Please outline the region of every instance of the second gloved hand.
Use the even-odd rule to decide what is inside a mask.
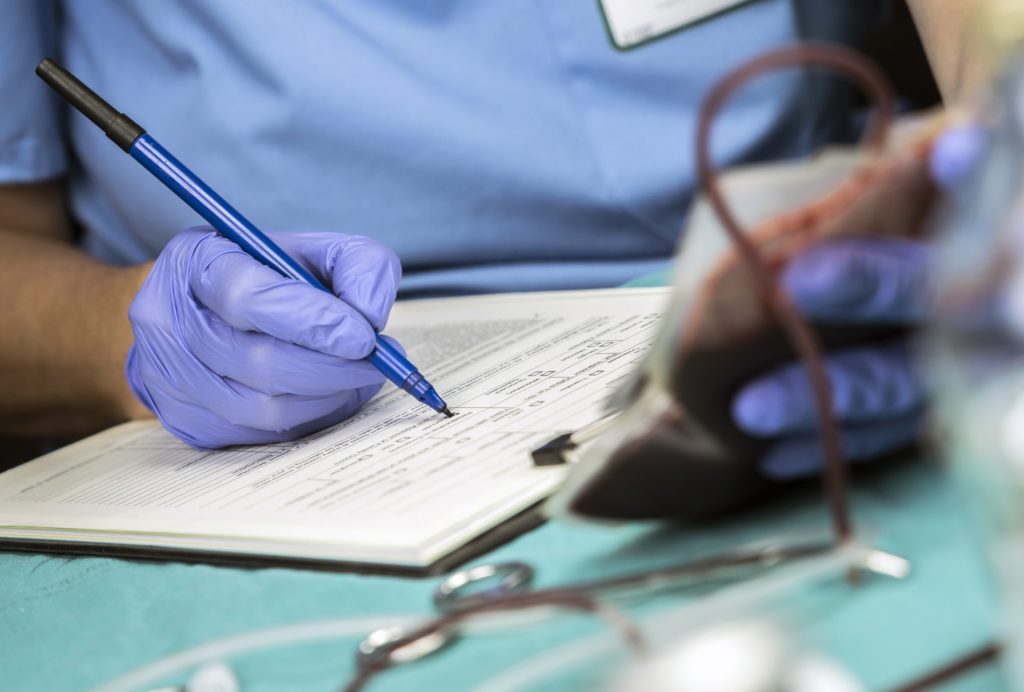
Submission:
[[[179,233],[164,249],[128,311],[135,338],[127,358],[126,373],[131,388],[173,434],[192,445],[207,448],[293,439],[347,418],[379,390],[386,378],[364,359],[375,347],[376,332],[383,328],[395,298],[401,272],[397,256],[369,238],[331,233],[274,234],[272,239],[334,291],[335,296],[281,275],[260,263],[206,226]]]
[[[824,323],[864,324],[869,323],[913,327],[919,325],[928,312],[928,243],[895,238],[863,237],[829,241],[810,249],[793,260],[786,269],[782,281],[794,302],[808,318]],[[842,425],[843,453],[852,461],[867,460],[912,442],[918,435],[925,405],[925,390],[906,343],[900,341],[844,350],[826,357],[826,370],[831,382],[834,412]],[[817,417],[810,386],[802,366],[794,363],[747,384],[732,402],[735,422],[749,434],[774,440],[773,446],[760,461],[761,470],[770,477],[785,479],[815,474],[821,467],[821,451],[816,432]],[[988,146],[988,135],[981,127],[969,124],[947,129],[936,141],[930,157],[931,178],[942,188],[953,192],[970,174]]]
[[[870,323],[897,326],[917,326],[926,313],[928,294],[927,287],[928,245],[897,238],[865,237],[829,241],[805,251],[787,266],[782,281],[794,302],[808,318],[824,323]],[[826,369],[831,383],[834,411],[842,426],[843,453],[852,461],[869,459],[912,442],[918,435],[925,402],[924,388],[907,344],[899,340],[890,343],[867,345],[831,353],[826,357]],[[760,463],[761,470],[771,478],[786,479],[814,474],[820,469],[822,456],[817,434],[817,413],[810,385],[803,366],[794,362],[747,384],[733,401],[733,414],[738,425],[749,434],[775,441]]]

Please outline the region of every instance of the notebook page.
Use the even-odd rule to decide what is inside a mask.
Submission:
[[[361,559],[402,547],[418,554],[452,549],[552,492],[562,478],[563,468],[534,468],[528,451],[557,434],[585,425],[600,416],[601,403],[642,357],[655,332],[667,294],[666,289],[619,289],[610,291],[564,292],[427,300],[396,305],[387,333],[399,339],[457,416],[448,420],[389,385],[357,415],[337,426],[292,443],[208,451],[193,450],[152,423],[132,423],[101,434],[0,475],[0,526],[228,537],[341,546]]]

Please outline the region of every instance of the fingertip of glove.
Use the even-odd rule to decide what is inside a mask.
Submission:
[[[929,170],[934,181],[942,188],[950,190],[962,183],[972,174],[989,142],[989,135],[986,130],[976,125],[963,125],[948,129],[936,138],[929,161]]]
[[[354,306],[360,310],[375,329],[382,330],[386,325],[391,310],[395,301],[401,274],[400,267],[396,272],[397,256],[385,247],[386,254],[394,258],[394,264],[389,261],[385,261],[374,271],[367,272],[363,285],[357,287],[348,297],[359,304]]]
[[[349,360],[358,360],[367,358],[376,346],[376,333],[368,322],[346,318],[334,332],[326,350],[330,354]]]
[[[800,308],[816,316],[827,317],[822,312],[831,312],[859,302],[871,292],[868,278],[848,248],[822,247],[811,249],[794,258],[785,269],[783,280],[789,294]]]
[[[743,389],[734,399],[732,403],[733,420],[746,433],[760,437],[770,436],[779,433],[784,423],[781,413],[784,409],[784,398],[773,383],[768,382],[752,384]]]
[[[401,271],[397,256],[390,249],[371,239],[360,236],[350,236],[328,268],[334,294],[357,311],[378,331],[384,328],[396,297]]]

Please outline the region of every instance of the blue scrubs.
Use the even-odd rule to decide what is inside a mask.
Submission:
[[[802,37],[853,41],[872,20],[880,4],[869,0],[756,0],[643,46],[622,53],[611,45],[596,0],[355,0],[333,1],[181,0],[171,2],[3,0],[0,11],[0,183],[24,182],[69,173],[71,203],[87,252],[110,263],[135,263],[154,257],[174,233],[201,221],[83,118],[67,114],[32,73],[36,62],[49,53],[130,116],[266,231],[324,230],[368,235],[398,251],[404,265],[404,296],[492,291],[611,286],[662,266],[673,250],[694,181],[693,146],[695,115],[701,97],[720,74],[753,55]],[[722,162],[796,155],[841,132],[849,91],[803,70],[760,81],[741,93],[716,129],[715,153]]]

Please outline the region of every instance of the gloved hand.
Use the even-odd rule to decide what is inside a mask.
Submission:
[[[811,248],[790,262],[783,275],[783,283],[795,303],[807,317],[826,322],[916,325],[926,314],[928,246],[914,241],[880,237],[838,239]],[[867,459],[911,442],[918,433],[925,400],[921,378],[915,368],[905,343],[899,342],[843,350],[828,355],[825,366],[831,382],[835,412],[842,425],[842,439],[845,456],[852,461]],[[746,384],[733,401],[733,413],[738,425],[751,435],[777,440],[760,461],[762,471],[770,477],[784,479],[813,474],[821,467],[821,452],[816,432],[817,418],[814,400],[803,366],[793,363]]]
[[[894,238],[866,237],[835,240],[816,246],[794,259],[784,271],[783,284],[804,315],[822,322],[863,323],[916,326],[924,319],[928,310],[927,278],[929,247],[924,243]],[[852,461],[866,460],[914,441],[918,434],[925,404],[925,390],[906,343],[897,342],[838,351],[826,357],[826,369],[832,385],[834,410],[841,423],[844,453]],[[821,451],[816,432],[817,417],[812,393],[802,366],[793,363],[747,384],[733,401],[733,418],[748,434],[777,440],[760,462],[761,470],[770,477],[785,479],[814,474],[822,467]],[[933,180],[948,191],[956,188],[970,173],[984,151],[988,139],[983,129],[969,125],[949,129],[938,138],[929,163]]]
[[[126,375],[131,388],[173,434],[193,446],[208,448],[237,444],[256,444],[292,439],[337,422],[351,415],[380,389],[385,377],[364,359],[375,346],[375,330],[383,329],[396,294],[401,272],[398,259],[390,250],[367,238],[330,233],[274,234],[272,240],[331,287],[335,296],[276,273],[206,226],[180,232],[163,250],[128,311],[135,337],[126,362]]]

